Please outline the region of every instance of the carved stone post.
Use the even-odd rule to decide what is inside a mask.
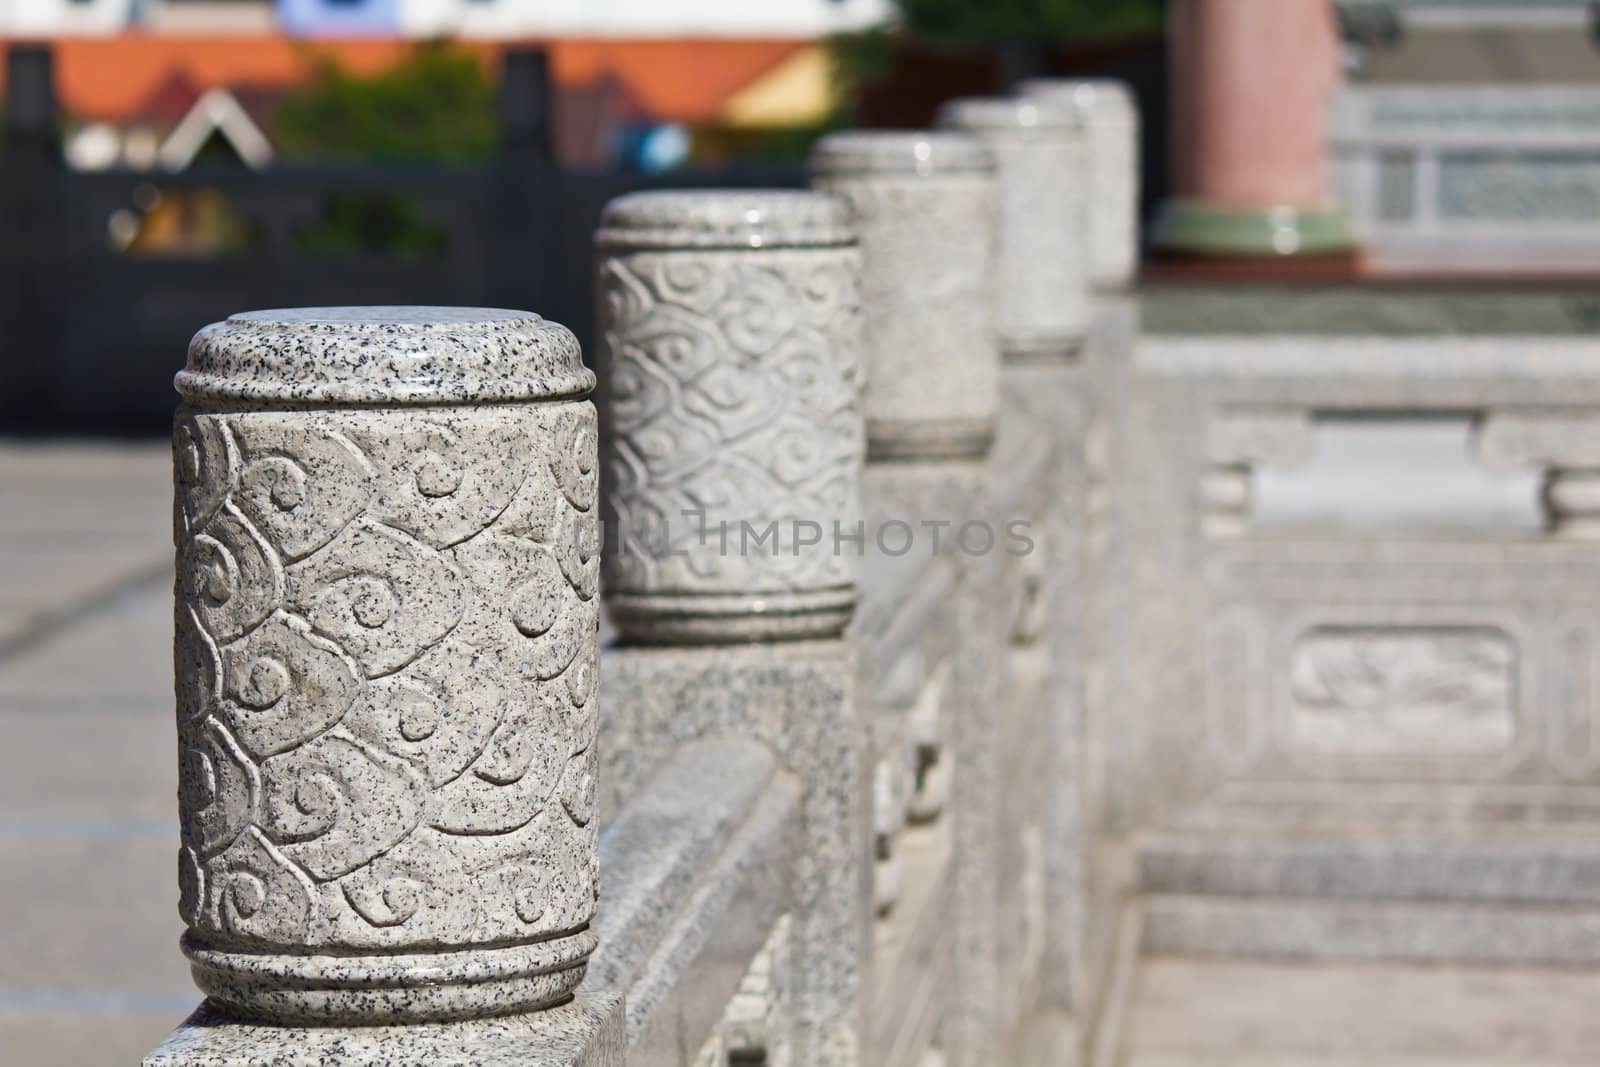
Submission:
[[[607,206],[599,233],[600,364],[608,429],[605,507],[610,551],[605,560],[606,601],[613,620],[624,636],[649,643],[718,643],[836,635],[844,629],[857,599],[860,551],[839,551],[840,536],[860,538],[860,474],[863,461],[859,254],[845,207],[831,197],[802,192],[665,191],[626,195]]]
[[[627,195],[607,205],[597,237],[601,405],[609,436],[603,460],[607,550],[603,565],[608,611],[625,638],[606,657],[608,698],[618,710],[603,755],[611,788],[621,788],[695,738],[750,737],[772,751],[801,787],[800,823],[784,875],[792,910],[785,933],[765,932],[788,946],[769,977],[793,992],[773,1012],[793,1014],[792,1063],[831,1067],[863,1064],[865,983],[871,939],[869,788],[854,681],[854,640],[841,634],[855,607],[864,550],[870,538],[860,513],[864,460],[861,257],[847,206],[831,197],[799,191],[664,191]],[[715,935],[718,974],[762,933],[752,920],[737,916]],[[688,1041],[682,1010],[674,1003],[662,1026]],[[649,1029],[652,998],[640,997],[629,1024]],[[737,993],[724,1018],[744,1017]]]
[[[598,882],[594,791],[597,645],[596,414],[586,398],[594,382],[569,331],[528,312],[477,309],[379,307],[281,310],[240,314],[198,332],[176,384],[184,399],[175,419],[176,665],[180,752],[180,912],[188,927],[182,943],[199,986],[232,1017],[284,1024],[415,1023],[527,1012],[567,999],[583,976]]]
[[[866,412],[869,459],[939,459],[983,456],[992,439],[998,400],[999,356],[994,329],[995,220],[998,207],[994,160],[979,141],[959,132],[847,131],[823,137],[810,159],[813,186],[849,201],[861,235],[868,374]]]
[[[1020,88],[1025,98],[1077,113],[1085,124],[1087,149],[1087,234],[1090,280],[1097,288],[1115,290],[1126,288],[1134,278],[1139,256],[1139,207],[1140,201],[1139,118],[1136,104],[1124,83],[1111,80],[1038,79],[1024,82]]]
[[[940,111],[940,124],[964,130],[983,140],[996,160],[1000,184],[998,300],[998,331],[1004,356],[1023,359],[1062,357],[1076,352],[1089,327],[1084,231],[1086,202],[1084,124],[1076,111],[1025,100],[970,98],[950,102]]]

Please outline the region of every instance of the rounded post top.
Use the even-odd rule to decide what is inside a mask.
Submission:
[[[1063,108],[1038,98],[968,97],[947,101],[939,110],[938,119],[941,126],[978,131],[992,131],[1041,129],[1057,132],[1067,132],[1081,129],[1084,124],[1076,109]]]
[[[845,204],[828,194],[798,190],[746,190],[708,189],[647,191],[625,195],[606,204],[595,237],[597,247],[609,251],[656,249],[754,249],[839,246],[853,244],[857,238],[849,212]]]
[[[397,305],[391,306],[288,308],[245,312],[202,328],[190,342],[186,368],[175,377],[175,389],[188,400],[219,403],[391,405],[582,399],[594,389],[595,376],[583,365],[580,346],[569,329],[525,310]]]
[[[1137,108],[1131,91],[1124,81],[1106,78],[1071,79],[1067,78],[1040,78],[1024,80],[1018,88],[1021,99],[1068,105],[1084,113],[1135,115]]]
[[[995,163],[989,151],[979,140],[969,134],[953,130],[847,130],[823,136],[813,149],[807,166],[814,175],[861,174],[904,174],[920,176],[955,174],[993,174]]]

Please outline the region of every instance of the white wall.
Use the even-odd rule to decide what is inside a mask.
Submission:
[[[407,32],[418,34],[458,31],[470,35],[585,36],[808,37],[875,24],[888,17],[892,9],[890,0],[401,0],[401,23]]]
[[[475,36],[587,36],[808,37],[875,24],[890,16],[892,0],[399,0],[401,28],[410,35],[460,32]],[[90,35],[118,33],[130,24],[134,0],[0,0],[0,35]],[[249,22],[230,27],[242,33],[270,29],[265,3]],[[157,16],[150,20],[157,29],[179,29]],[[166,13],[159,3],[151,3],[153,14]]]
[[[129,23],[132,6],[132,0],[13,0],[0,0],[0,35],[12,36],[43,35],[107,35],[117,33]]]

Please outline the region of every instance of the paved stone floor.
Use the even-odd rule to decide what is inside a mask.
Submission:
[[[49,445],[0,443],[0,916],[0,1063],[33,1066],[135,1064],[198,1000],[175,942],[180,928],[175,905],[175,744],[171,694],[170,491],[166,444]]]

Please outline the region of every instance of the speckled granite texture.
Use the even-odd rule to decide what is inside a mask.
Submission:
[[[587,988],[627,993],[630,1067],[680,1067],[684,1045],[723,1028],[723,1016],[740,996],[740,980],[793,905],[795,864],[800,848],[800,786],[795,776],[780,769],[770,749],[755,740],[721,738],[690,742],[680,747],[608,825],[601,838],[601,857],[608,887],[594,925],[601,942],[584,981]],[[795,1012],[786,999],[763,1013],[764,1046],[773,1057],[788,1053]],[[798,979],[791,953],[784,952],[767,967],[772,986],[790,989]]]
[[[1137,106],[1127,86],[1119,81],[1096,79],[1040,79],[1023,82],[1021,89],[1025,98],[1076,112],[1087,125],[1088,241],[1090,279],[1097,288],[1120,291],[1132,283],[1138,267],[1140,242],[1139,227],[1140,179],[1139,145],[1140,131]]]
[[[992,439],[998,399],[999,352],[995,331],[998,195],[993,158],[978,140],[954,131],[848,131],[826,136],[816,145],[809,163],[814,187],[844,198],[855,213],[864,260],[863,303],[866,316],[866,412],[869,455],[873,458],[971,457],[984,454]]]
[[[250,313],[201,330],[177,385],[185,400],[175,420],[176,667],[180,749],[180,908],[195,979],[214,1000],[243,1015],[288,1022],[438,1020],[526,1011],[565,998],[582,978],[598,881],[594,792],[598,599],[596,413],[583,397],[592,382],[570,333],[529,313],[479,309],[335,308]]]
[[[722,642],[837,635],[856,603],[860,556],[834,550],[834,524],[853,531],[860,519],[860,474],[863,456],[860,260],[846,206],[830,197],[804,191],[636,193],[611,202],[601,219],[598,291],[602,406],[608,424],[604,508],[613,550],[605,554],[606,607],[613,622],[628,639],[652,642]]]
[[[1074,354],[1082,343],[1088,324],[1086,126],[1078,112],[1024,99],[966,98],[947,102],[938,114],[941,125],[966,131],[984,142],[996,161],[1000,185],[999,270],[995,282],[998,330],[1004,356],[1013,359],[1062,358]]]
[[[432,1025],[325,1028],[240,1023],[204,1005],[142,1062],[144,1067],[443,1067],[625,1067],[627,1060],[623,998],[617,994],[581,993],[564,1004],[538,1013]]]
[[[872,944],[869,828],[863,741],[855,707],[854,658],[848,641],[803,641],[755,645],[690,648],[609,647],[602,658],[608,700],[603,716],[601,816],[626,812],[623,801],[651,788],[653,779],[681,748],[702,739],[746,738],[777,753],[781,776],[793,775],[800,788],[799,828],[785,895],[793,902],[791,942],[795,1036],[791,1064],[812,1067],[853,1067],[864,1063],[865,972]],[[736,914],[758,914],[756,899],[746,901]],[[735,781],[748,775],[747,769],[729,775]],[[732,879],[720,875],[712,884],[725,884]]]

